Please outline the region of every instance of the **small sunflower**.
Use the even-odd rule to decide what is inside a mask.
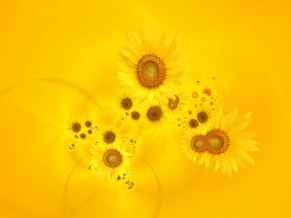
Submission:
[[[201,129],[203,129],[207,131],[211,129],[214,125],[217,118],[218,118],[218,113],[212,109],[214,108],[212,107],[207,105],[203,105],[198,107],[193,111],[192,117],[193,115],[200,124]]]
[[[116,144],[119,140],[120,142],[121,136],[118,129],[117,128],[113,126],[106,125],[102,127],[101,127],[96,139],[97,139],[98,144],[106,144],[104,145]]]
[[[195,130],[192,131],[187,133],[182,139],[183,147],[182,145],[182,150],[185,154],[187,159],[191,160],[194,162],[199,163],[200,166],[204,161],[206,153],[206,143],[207,143],[204,135],[202,135],[199,131]]]
[[[187,104],[187,99],[188,97],[186,93],[182,87],[180,87],[179,86],[177,95],[175,95],[175,99],[169,98],[167,102],[166,101],[167,106],[166,109],[169,114],[176,115],[177,115],[182,112],[183,107]]]
[[[241,117],[237,117],[238,110],[236,109],[230,113],[217,121],[214,127],[204,135],[194,133],[194,134],[185,136],[183,142],[183,152],[185,152],[188,159],[191,159],[195,162],[199,161],[199,164],[205,163],[206,168],[211,165],[213,170],[220,169],[222,173],[226,173],[230,176],[233,169],[237,173],[238,165],[244,169],[244,160],[254,165],[254,161],[246,151],[257,151],[258,149],[255,145],[258,143],[252,140],[252,139],[256,134],[252,132],[242,132],[251,121],[251,112],[248,113]]]
[[[168,119],[168,115],[164,108],[161,104],[147,104],[145,107],[145,109],[143,111],[145,118],[146,122],[154,127],[159,127],[163,126],[164,122],[166,122]]]
[[[127,39],[125,43],[125,47],[121,50],[119,52],[122,62],[118,63],[120,70],[117,74],[117,76],[121,81],[121,87],[125,87],[131,89],[130,93],[142,103],[147,98],[151,103],[155,98],[160,102],[171,97],[173,100],[178,92],[176,87],[180,84],[179,80],[184,73],[183,69],[179,66],[179,60],[182,52],[178,46],[178,39],[176,35],[168,39],[166,44],[166,39],[165,35],[162,35],[156,30],[151,33],[146,27],[138,32],[127,35]]]
[[[100,178],[116,179],[120,177],[121,176],[126,175],[131,168],[131,154],[127,152],[126,151],[126,146],[120,141],[115,144],[116,145],[111,144],[106,146],[107,145],[96,146],[92,149],[90,149],[90,151],[93,155],[91,158],[90,164],[90,168],[95,170]]]

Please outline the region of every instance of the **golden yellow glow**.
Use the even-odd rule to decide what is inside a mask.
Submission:
[[[170,1],[95,1],[91,0],[57,1],[10,0],[0,2],[0,128],[1,132],[0,173],[0,217],[139,217],[143,218],[154,217],[291,217],[289,206],[291,189],[289,184],[291,180],[289,157],[291,149],[288,143],[291,118],[290,84],[291,18],[290,12],[291,6],[288,1],[198,1],[194,0]],[[219,81],[221,85],[219,92],[224,94],[220,100],[223,114],[227,114],[237,107],[241,115],[251,110],[253,121],[246,127],[246,132],[257,132],[256,140],[260,151],[250,153],[256,164],[245,163],[245,169],[232,174],[231,178],[222,173],[189,161],[182,150],[183,129],[178,131],[168,123],[160,128],[153,128],[146,120],[146,108],[136,109],[141,112],[139,122],[120,122],[120,108],[114,107],[116,95],[129,90],[119,88],[120,80],[115,76],[120,69],[116,63],[121,61],[118,52],[126,39],[125,33],[137,32],[138,28],[147,25],[151,30],[158,29],[171,39],[178,33],[183,53],[192,56],[185,66],[182,55],[180,65],[187,73],[181,81],[188,86],[194,81],[212,80]],[[117,179],[100,179],[94,170],[88,169],[92,155],[89,150],[96,143],[95,136],[101,126],[115,126],[120,132],[120,140],[129,146],[127,152],[133,155],[129,177]],[[202,94],[190,93],[188,100],[195,97],[204,103],[208,101],[210,87],[206,84]],[[92,121],[93,132],[89,135],[86,121]],[[139,139],[138,143],[130,142],[132,134]],[[156,74],[150,64],[148,73]],[[151,100],[157,97],[152,93],[147,93]],[[77,126],[71,126],[77,122],[82,126],[79,132]],[[86,134],[86,138],[81,140],[81,134]],[[77,143],[77,150],[71,145]],[[137,93],[134,100],[139,101]]]

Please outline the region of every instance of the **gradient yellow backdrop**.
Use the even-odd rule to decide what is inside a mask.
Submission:
[[[0,149],[0,217],[175,217],[290,217],[291,187],[290,165],[291,81],[291,5],[290,1],[239,1],[233,0],[211,1],[182,0],[178,1],[114,1],[84,0],[64,1],[0,0]],[[105,115],[118,90],[118,81],[114,75],[118,69],[115,62],[120,61],[116,51],[124,44],[125,33],[135,31],[146,24],[167,33],[175,31],[181,36],[181,42],[184,52],[193,55],[190,64],[196,68],[191,74],[193,78],[203,75],[210,76],[214,75],[229,85],[223,108],[225,114],[238,106],[240,115],[252,110],[254,120],[246,129],[259,133],[254,139],[259,142],[259,151],[250,153],[256,162],[254,166],[246,163],[246,170],[241,169],[230,178],[219,172],[215,172],[187,161],[181,152],[178,137],[173,137],[171,128],[166,128],[159,132],[154,140],[146,140],[143,145],[147,148],[146,163],[141,161],[134,173],[139,185],[134,193],[127,193],[112,184],[105,185],[82,169],[82,163],[75,168],[77,158],[65,152],[63,144],[67,118]]]

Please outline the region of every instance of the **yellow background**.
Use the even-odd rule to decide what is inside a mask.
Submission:
[[[290,134],[291,112],[290,108],[291,36],[290,1],[237,1],[233,0],[207,1],[108,1],[90,0],[60,1],[0,0],[0,140],[0,217],[190,217],[290,217],[291,188],[290,183]],[[246,129],[259,133],[254,139],[259,142],[259,151],[250,153],[256,162],[254,166],[246,163],[246,170],[241,169],[230,178],[219,172],[215,172],[187,161],[181,153],[178,138],[172,137],[171,130],[166,128],[158,133],[154,141],[147,141],[148,151],[147,164],[140,164],[135,174],[139,186],[135,192],[127,193],[112,184],[105,185],[78,167],[69,175],[77,161],[64,150],[63,143],[67,118],[74,119],[81,115],[97,116],[101,114],[97,104],[106,111],[118,90],[118,81],[114,75],[118,69],[115,62],[120,61],[116,51],[124,44],[126,32],[135,31],[146,24],[151,28],[156,27],[165,32],[177,31],[181,36],[181,42],[185,52],[193,55],[190,64],[206,75],[213,75],[230,85],[223,107],[225,114],[238,106],[240,115],[252,110],[254,120]],[[162,190],[158,188],[154,172],[157,176]],[[63,199],[65,190],[70,203]],[[69,187],[64,189],[68,180]]]

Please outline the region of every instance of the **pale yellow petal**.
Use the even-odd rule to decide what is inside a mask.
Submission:
[[[213,156],[215,157],[215,161],[214,170],[215,172],[220,166],[220,159],[218,155]]]
[[[221,119],[220,123],[220,127],[221,129],[225,129],[225,128],[231,117],[231,113],[228,114]]]
[[[177,87],[174,86],[173,83],[168,80],[167,80],[163,83],[166,87],[168,92],[169,91],[172,92],[172,93],[177,95],[178,94],[178,90]],[[174,97],[173,99],[175,99]]]
[[[168,44],[166,47],[162,56],[163,60],[165,58],[174,51],[176,50],[177,46],[178,43],[176,37],[178,36],[174,35],[176,36],[172,36],[174,37],[172,38],[169,37],[170,42]]]
[[[134,63],[128,58],[124,56],[120,53],[118,52],[119,55],[123,62],[125,63],[130,67],[135,69],[136,68],[136,64]]]
[[[250,120],[252,113],[250,110],[249,112],[244,115],[241,117],[239,117],[233,125],[235,127],[244,123]]]
[[[222,173],[225,173],[226,167],[225,158],[223,153],[216,156],[219,156],[220,162],[220,169]]]
[[[122,62],[118,62],[117,65],[119,69],[125,72],[131,73],[135,73],[136,72],[136,68],[134,67],[129,66],[126,64]]]
[[[233,126],[233,125],[237,119],[238,109],[239,108],[235,108],[231,113],[231,116],[228,122],[224,128],[223,128],[226,132],[230,132],[229,131]]]
[[[258,147],[257,147],[254,145],[258,143],[252,140],[243,140],[241,141],[232,141],[231,143],[236,149],[244,151],[257,151],[259,150]]]
[[[137,64],[139,60],[138,58],[133,55],[133,54],[128,51],[124,50],[120,50],[119,53],[123,56],[129,59],[130,59],[133,64]]]
[[[163,53],[165,49],[165,45],[166,37],[164,33],[160,38],[158,43],[157,52],[157,56],[161,58],[162,58]]]
[[[167,76],[169,76],[173,78],[176,78],[181,76],[182,74],[183,76],[184,70],[180,68],[176,68],[178,69],[171,70],[167,70]]]
[[[247,122],[238,126],[237,126],[234,128],[229,132],[229,136],[230,136],[235,133],[239,132],[245,129],[248,124],[252,121],[252,119]]]
[[[254,165],[255,163],[255,162],[251,157],[250,155],[243,151],[239,151],[237,152],[241,155],[242,159]]]
[[[257,133],[253,132],[247,132],[241,131],[243,132],[239,132],[232,134],[232,139],[235,140],[244,140],[251,139],[257,135]]]
[[[151,37],[151,47],[152,53],[157,54],[158,43],[159,39],[159,33],[157,29],[153,30]]]
[[[156,90],[155,89],[151,89],[149,92],[148,97],[149,101],[152,102],[155,96]]]

